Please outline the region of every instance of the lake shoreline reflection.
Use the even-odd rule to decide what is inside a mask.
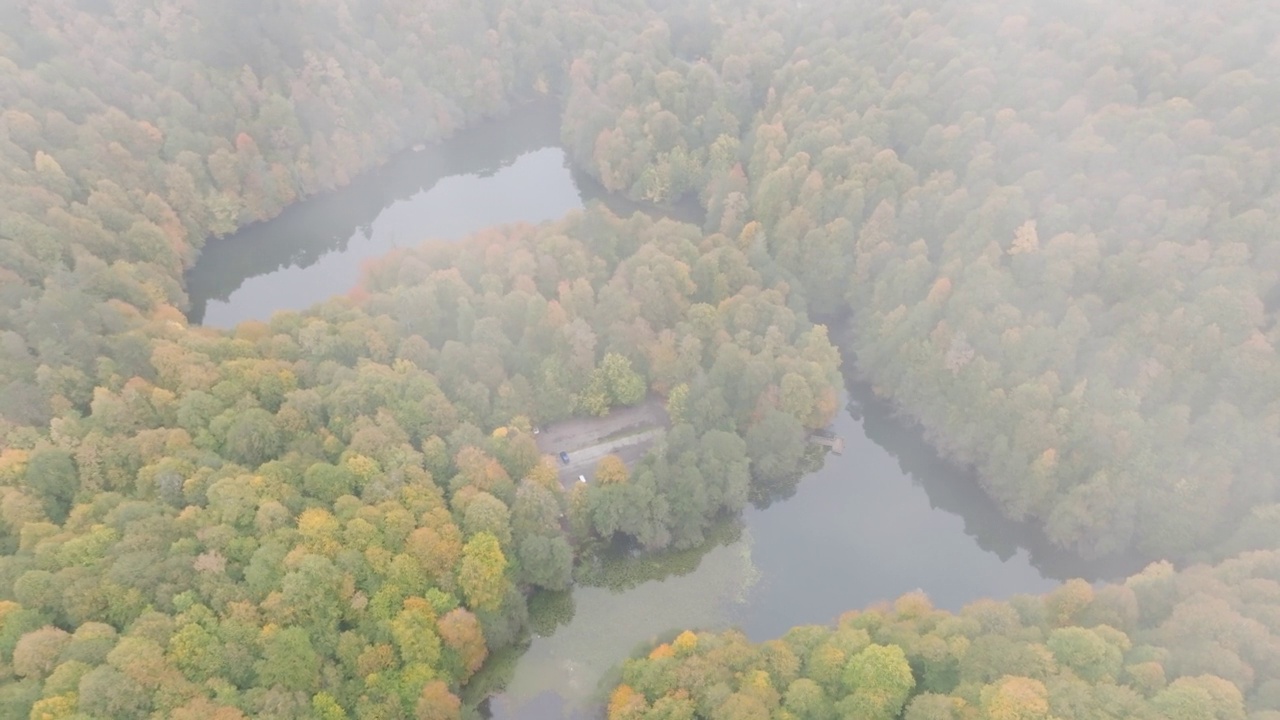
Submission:
[[[846,401],[832,428],[846,441],[843,456],[828,455],[820,469],[803,477],[793,494],[742,514],[739,535],[702,549],[680,573],[617,590],[579,585],[572,592],[569,612],[548,635],[536,637],[511,666],[506,690],[481,702],[481,712],[498,719],[598,714],[600,681],[639,645],[682,627],[709,628],[739,627],[754,641],[776,637],[795,624],[829,624],[842,612],[922,588],[938,607],[954,611],[977,598],[1046,592],[1066,578],[1114,579],[1141,568],[1133,563],[1088,563],[1050,545],[1038,528],[1005,520],[969,473],[941,460],[916,429],[904,424],[860,381],[846,359]],[[428,238],[456,239],[497,223],[550,221],[599,198],[617,212],[637,211],[641,206],[609,197],[570,167],[559,141],[559,111],[548,103],[475,128],[421,152],[403,154],[342,190],[297,205],[271,222],[256,224],[229,238],[210,240],[187,278],[193,322],[222,328],[287,309],[299,310],[354,286],[362,261]],[[685,208],[670,213],[678,219],[698,221],[695,211]]]

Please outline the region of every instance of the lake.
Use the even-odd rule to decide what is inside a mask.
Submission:
[[[1067,577],[1115,578],[1137,569],[1132,563],[1110,568],[1084,562],[1049,545],[1039,530],[1004,519],[968,473],[940,460],[915,429],[903,423],[846,367],[847,403],[832,429],[846,441],[843,456],[828,455],[822,468],[803,478],[791,496],[748,511],[727,537],[692,554],[649,563],[653,579],[575,588],[561,611],[561,624],[534,640],[509,670],[505,692],[490,699],[483,709],[495,718],[546,717],[590,711],[602,678],[636,647],[676,628],[739,626],[756,641],[778,636],[794,624],[831,623],[841,612],[922,588],[940,608],[956,609],[977,598],[1045,592]],[[274,221],[253,226],[232,237],[212,240],[188,275],[192,321],[225,328],[247,319],[266,319],[277,310],[300,309],[354,286],[363,260],[427,238],[457,239],[488,225],[517,221],[536,222],[558,218],[592,199],[604,199],[615,212],[629,213],[638,207],[608,195],[570,167],[559,144],[558,113],[552,106],[533,106],[507,120],[484,124],[420,152],[408,152],[337,193],[299,204]],[[686,208],[674,213],[678,219],[693,219],[697,214]]]
[[[645,208],[624,198],[611,195],[585,174],[571,169],[560,143],[558,106],[547,101],[526,106],[513,116],[460,131],[448,141],[398,155],[382,167],[355,180],[348,187],[293,205],[274,220],[249,226],[231,237],[208,240],[196,265],[186,274],[190,322],[228,329],[247,319],[267,319],[278,310],[300,310],[352,288],[358,280],[362,261],[384,255],[396,247],[433,239],[457,240],[488,226],[516,222],[538,222],[557,219],[593,200],[603,201],[615,214],[628,215]],[[667,210],[667,217],[701,224],[696,203]]]
[[[487,123],[456,134],[450,141],[396,156],[385,166],[354,181],[347,188],[297,204],[272,221],[255,224],[230,237],[210,240],[186,279],[191,302],[190,321],[226,329],[246,319],[266,319],[277,310],[301,310],[332,295],[346,292],[358,282],[361,261],[383,255],[399,245],[412,245],[428,239],[458,239],[490,225],[519,221],[536,222],[555,219],[584,204],[559,142],[559,113],[554,105],[540,103],[507,120]]]
[[[1006,520],[969,475],[940,459],[915,430],[894,417],[890,408],[847,372],[847,402],[832,428],[846,442],[843,455],[828,454],[822,468],[802,478],[793,496],[745,513],[739,538],[706,551],[693,572],[647,582],[618,592],[598,586],[573,590],[574,616],[548,637],[537,637],[516,664],[505,693],[491,698],[486,709],[492,718],[594,717],[601,678],[639,647],[683,627],[718,629],[736,625],[755,641],[773,638],[800,624],[830,624],[842,613],[922,589],[938,607],[957,611],[972,600],[1050,591],[1062,580],[1080,576],[1093,581],[1121,578],[1141,568],[1132,562],[1088,563],[1051,545],[1036,528]]]

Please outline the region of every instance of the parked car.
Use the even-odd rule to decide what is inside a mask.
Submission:
[[[586,475],[579,475],[579,482],[581,483],[585,483],[587,482],[585,476]]]
[[[566,465],[569,464],[570,461],[568,453],[562,450],[559,455],[561,462]]]

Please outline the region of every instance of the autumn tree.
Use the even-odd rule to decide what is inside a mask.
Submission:
[[[479,532],[466,543],[463,549],[461,561],[458,567],[458,583],[471,607],[489,610],[494,610],[502,603],[505,596],[507,585],[505,574],[507,562],[497,538],[486,532]]]
[[[594,474],[594,481],[600,485],[618,485],[627,483],[629,473],[624,462],[619,456],[611,454],[603,457],[597,464]]]
[[[432,680],[425,685],[415,703],[415,719],[420,720],[456,720],[460,717],[461,701],[451,693],[447,685],[439,680]]]

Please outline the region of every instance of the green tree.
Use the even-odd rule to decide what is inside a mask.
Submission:
[[[295,569],[288,571],[280,582],[280,597],[288,611],[301,627],[307,630],[311,641],[323,648],[331,647],[337,640],[337,627],[343,612],[342,589],[342,577],[334,563],[327,558],[314,554],[304,554]]]
[[[151,705],[147,690],[134,679],[109,665],[101,665],[90,671],[81,678],[78,688],[78,706],[80,710],[98,717],[120,718],[123,720],[146,717]]]
[[[673,424],[678,424],[686,421],[686,414],[688,406],[689,386],[685,383],[681,383],[672,388],[668,396],[666,408],[669,418]]]
[[[572,548],[563,536],[529,535],[520,540],[516,546],[515,556],[520,570],[520,576],[524,582],[552,591],[560,591],[567,590],[571,583],[574,557]]]
[[[801,720],[831,720],[834,716],[834,706],[819,684],[808,678],[799,678],[791,683],[786,690],[783,704],[785,709]]]
[[[591,376],[587,387],[575,396],[575,408],[579,411],[590,415],[599,416],[607,415],[611,407],[612,400],[607,379],[601,370],[596,370]]]
[[[216,636],[205,629],[202,625],[192,622],[183,626],[170,637],[168,644],[168,654],[175,664],[188,678],[198,682],[217,676],[223,671],[223,661],[225,649]]]
[[[757,483],[767,486],[776,484],[796,475],[806,449],[806,433],[800,421],[792,414],[769,408],[764,413],[762,418],[748,430],[745,438],[752,477]]]
[[[1120,648],[1107,642],[1094,631],[1078,627],[1055,629],[1049,636],[1047,644],[1057,661],[1070,668],[1083,679],[1094,683],[1105,678],[1113,680],[1119,675],[1123,661],[1123,654]]]
[[[290,691],[307,691],[314,688],[319,678],[320,660],[306,632],[300,628],[284,628],[265,633],[261,642],[262,656],[255,666],[258,682],[264,687],[279,686]]]
[[[224,447],[230,458],[251,468],[255,468],[278,455],[282,448],[282,438],[273,416],[268,412],[260,408],[252,408],[245,411],[237,413],[227,426]]]
[[[321,692],[312,697],[312,709],[318,720],[346,720],[349,716],[338,702],[334,696],[326,692]]]
[[[510,547],[512,540],[511,516],[507,506],[489,493],[479,492],[466,501],[462,524],[465,536],[469,538],[481,533],[487,533],[497,538],[502,547]]]
[[[350,494],[355,489],[357,478],[345,465],[338,466],[327,463],[315,463],[308,467],[303,477],[303,486],[307,494],[326,504],[330,504],[343,495]]]
[[[600,370],[604,378],[611,405],[616,406],[630,406],[639,404],[644,399],[646,391],[646,382],[633,368],[630,359],[616,353],[607,353],[601,362]]]
[[[909,662],[900,646],[871,644],[850,658],[844,672],[843,682],[850,694],[838,704],[844,713],[867,718],[894,718],[900,714],[915,685],[915,681]]]
[[[930,693],[924,693],[914,697],[909,703],[903,716],[903,720],[959,720],[963,717],[961,713],[965,701],[945,695]]]
[[[436,616],[434,611],[425,599],[418,597],[410,597],[404,601],[403,608],[391,623],[391,632],[401,659],[406,663],[417,663],[434,668],[439,662],[441,655],[441,643],[436,631]]]
[[[1160,712],[1161,716],[1170,720],[1243,720],[1246,716],[1245,706],[1239,688],[1220,678],[1206,675],[1202,676],[1178,678],[1152,699],[1152,705]]]
[[[24,481],[26,486],[34,490],[41,499],[46,513],[51,520],[61,522],[66,516],[79,487],[80,482],[75,460],[69,452],[59,449],[43,449],[32,453],[27,463]]]

